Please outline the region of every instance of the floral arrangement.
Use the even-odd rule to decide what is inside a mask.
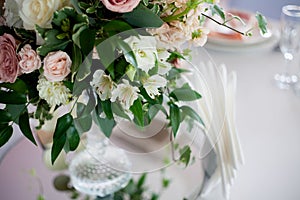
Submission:
[[[51,159],[53,163],[62,150],[69,151],[75,150],[79,143],[80,135],[90,129],[92,121],[96,123],[105,135],[109,137],[118,120],[122,118],[131,121],[137,125],[143,127],[149,124],[159,111],[163,112],[175,137],[181,122],[186,119],[194,120],[202,124],[201,117],[191,108],[181,102],[196,101],[202,96],[187,83],[179,84],[177,80],[189,70],[180,67],[180,60],[188,58],[188,51],[180,48],[186,43],[197,46],[203,46],[206,42],[209,31],[205,26],[205,21],[217,15],[224,21],[219,24],[225,26],[229,20],[241,20],[236,16],[227,19],[217,0],[117,0],[72,0],[68,1],[56,0],[9,0],[4,3],[4,12],[0,22],[0,103],[4,106],[0,110],[0,146],[4,145],[9,139],[13,133],[13,124],[17,124],[24,135],[36,145],[30,125],[30,118],[39,120],[39,129],[45,121],[51,119],[53,112],[61,106],[70,104],[71,108],[69,112],[58,119],[54,133]],[[258,14],[257,19],[262,32],[266,31],[266,23],[264,17]],[[33,112],[27,108],[30,104],[34,106]]]

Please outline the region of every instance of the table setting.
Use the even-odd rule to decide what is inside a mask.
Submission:
[[[172,199],[218,200],[257,199],[299,199],[300,195],[296,188],[300,181],[298,169],[300,165],[299,150],[300,88],[298,78],[300,71],[300,5],[284,5],[279,20],[267,18],[262,13],[224,6],[223,1],[115,1],[73,0],[67,1],[7,0],[1,1],[0,36],[0,145],[0,175],[1,179],[0,198],[4,200],[15,199],[87,199],[139,200]]]

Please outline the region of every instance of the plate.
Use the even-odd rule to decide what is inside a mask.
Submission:
[[[228,23],[229,26],[234,28],[242,32],[245,32],[250,29],[253,28],[251,32],[253,36],[244,36],[240,34],[225,27],[218,25],[214,22],[208,19],[207,26],[210,30],[210,33],[208,37],[208,40],[205,46],[208,49],[216,50],[220,51],[239,52],[243,52],[261,50],[268,50],[273,48],[278,44],[279,36],[278,22],[270,20],[268,20],[268,32],[263,35],[259,29],[257,23],[256,19],[255,14],[247,11],[238,11],[233,9],[228,12],[240,17],[246,25],[246,26],[238,20],[233,20]]]

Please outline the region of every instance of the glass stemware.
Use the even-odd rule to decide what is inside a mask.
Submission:
[[[277,86],[281,89],[288,89],[298,81],[298,77],[291,72],[294,59],[297,53],[299,53],[300,47],[300,6],[294,5],[287,5],[282,7],[281,18],[281,31],[280,44],[279,42],[281,52],[283,53],[285,61],[285,70],[283,73],[279,73],[274,76]]]

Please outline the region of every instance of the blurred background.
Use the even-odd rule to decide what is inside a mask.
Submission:
[[[255,12],[257,11],[263,13],[264,16],[274,19],[279,19],[281,11],[281,8],[283,5],[290,4],[300,5],[300,0],[222,0],[220,1],[224,1],[227,6],[233,8],[238,8]]]

